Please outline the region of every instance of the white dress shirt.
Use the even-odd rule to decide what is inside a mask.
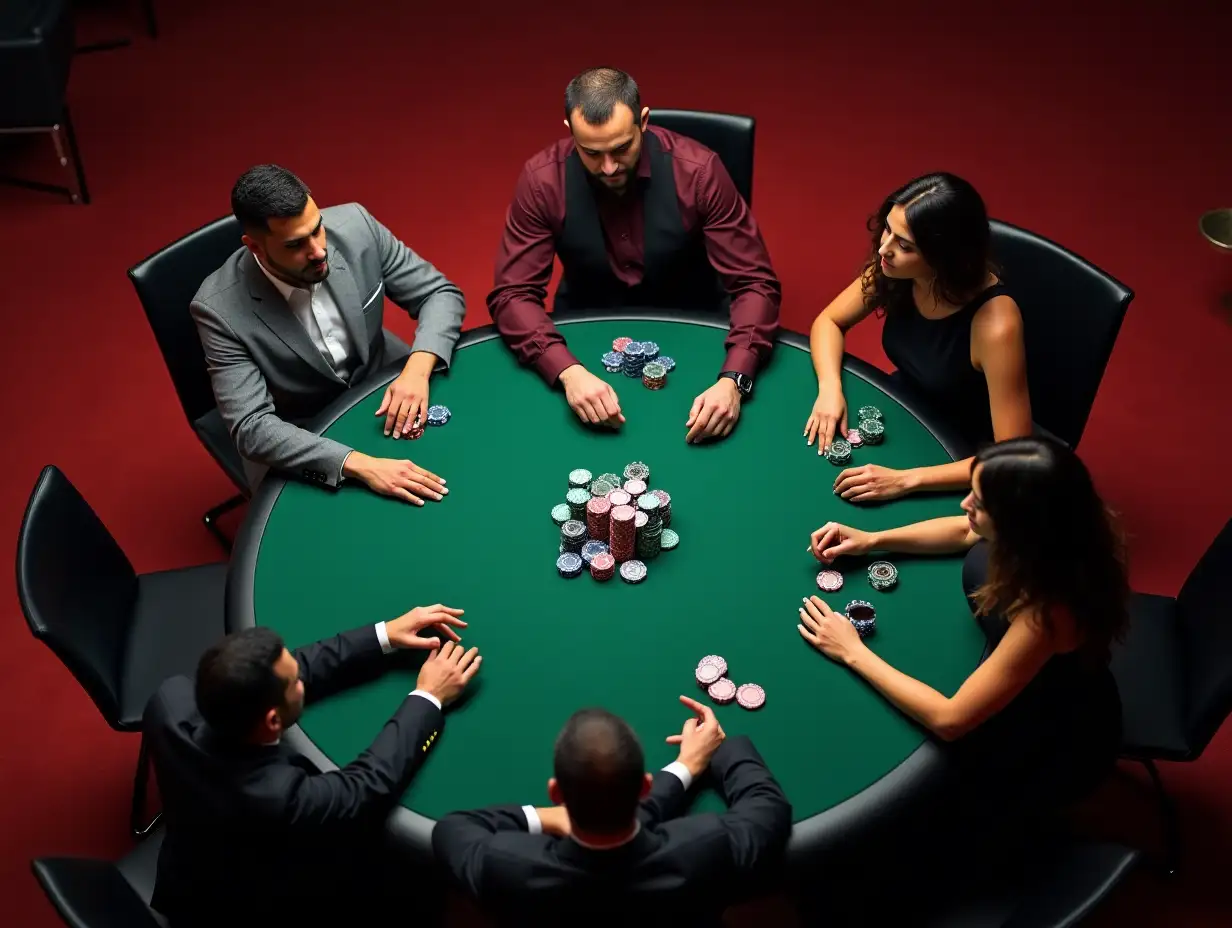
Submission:
[[[295,317],[308,334],[318,351],[342,379],[347,380],[354,367],[354,348],[341,311],[328,290],[320,283],[312,284],[307,288],[294,287],[271,274],[254,255],[260,269],[284,298]]]
[[[386,624],[383,620],[375,625],[375,629],[377,637],[382,649],[383,653],[388,654],[392,652],[394,648],[389,639]],[[409,695],[418,696],[428,700],[440,710],[442,706],[441,702],[433,694],[418,689],[411,692]]]
[[[679,779],[686,791],[690,788],[693,780],[692,774],[683,763],[676,761],[664,767],[663,771],[672,773]],[[532,835],[542,833],[542,823],[534,806],[524,804],[522,808],[527,820],[528,830]],[[640,822],[638,822],[633,832],[624,841],[614,845],[607,845],[602,848],[594,848],[574,837],[572,838],[584,847],[600,850],[604,850],[622,846],[633,840],[640,831]]]

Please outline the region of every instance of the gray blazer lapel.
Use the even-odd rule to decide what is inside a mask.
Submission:
[[[261,271],[250,252],[242,257],[249,293],[253,300],[254,312],[268,328],[298,355],[325,376],[337,382],[343,382],[315,346],[307,332],[294,317],[282,296]]]
[[[361,296],[353,275],[341,253],[331,246],[329,250],[330,272],[324,283],[342,314],[352,343],[358,351],[360,363],[357,371],[368,365],[370,350],[369,341],[361,307]]]

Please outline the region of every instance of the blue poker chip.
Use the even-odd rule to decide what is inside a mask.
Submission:
[[[581,548],[581,557],[585,565],[589,567],[593,558],[598,554],[611,552],[608,544],[602,541],[596,540],[590,540]]]
[[[645,352],[643,343],[637,342],[632,342],[624,348],[622,354],[625,360],[636,358],[637,359],[644,358]]]
[[[433,405],[429,407],[427,415],[427,422],[429,425],[438,426],[446,424],[450,419],[452,414],[448,407],[441,405]]]
[[[670,373],[676,365],[674,359],[668,356],[661,356],[656,358],[657,362],[665,367],[666,371]]]
[[[557,567],[558,573],[562,576],[572,578],[580,575],[583,569],[583,560],[580,555],[572,552],[566,552],[559,555],[557,559]]]
[[[623,362],[623,357],[621,353],[616,351],[609,351],[603,355],[602,362],[605,367],[620,367]]]
[[[641,342],[643,353],[648,361],[656,359],[659,355],[659,347],[657,343],[651,341]]]

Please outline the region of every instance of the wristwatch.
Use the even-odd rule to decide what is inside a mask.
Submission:
[[[747,398],[751,395],[753,387],[753,379],[742,373],[733,371],[725,371],[720,374],[718,379],[728,378],[734,381],[742,397]]]

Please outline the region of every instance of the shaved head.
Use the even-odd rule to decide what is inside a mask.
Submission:
[[[569,719],[556,741],[554,763],[555,778],[564,797],[571,821],[582,829],[600,834],[617,833],[628,829],[634,820],[645,777],[643,750],[635,734],[624,720],[603,709],[585,709],[576,713]]]

